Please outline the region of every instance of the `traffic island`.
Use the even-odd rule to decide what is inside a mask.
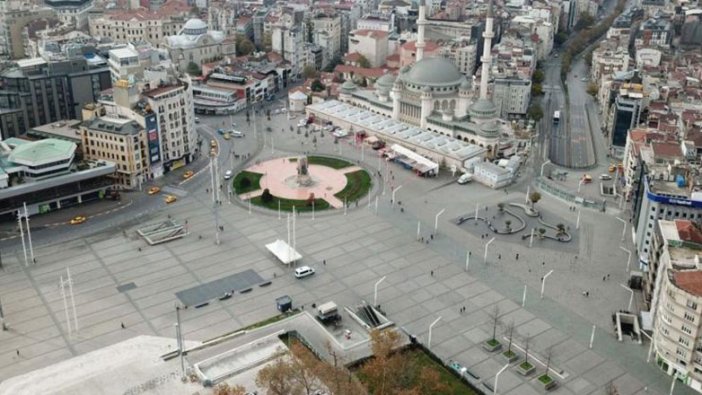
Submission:
[[[534,365],[526,361],[518,365],[517,371],[523,376],[527,376],[533,373],[535,369]]]
[[[503,351],[502,355],[506,361],[506,362],[510,364],[515,362],[519,360],[519,355],[514,352],[515,351],[508,350],[504,352]]]
[[[543,386],[544,390],[549,391],[555,389],[557,386],[557,381],[556,381],[547,374],[542,375],[538,377],[538,382]]]
[[[485,351],[490,352],[495,352],[501,350],[502,346],[502,344],[497,340],[493,338],[484,342],[482,346]]]

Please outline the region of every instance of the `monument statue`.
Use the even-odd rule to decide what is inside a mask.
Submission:
[[[306,156],[298,157],[297,164],[297,182],[298,186],[309,186],[313,184],[313,181],[309,174],[309,169],[308,160]]]

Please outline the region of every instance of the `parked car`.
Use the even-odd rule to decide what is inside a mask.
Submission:
[[[228,179],[232,178],[233,174],[232,170],[228,170],[225,172],[224,179],[226,180],[230,180]]]
[[[196,117],[195,116],[194,121],[197,125],[198,124],[200,123],[200,118]]]
[[[585,184],[591,183],[592,182],[592,178],[589,174],[585,174],[582,179]]]
[[[168,204],[170,204],[177,201],[177,198],[173,195],[167,195],[164,200]]]
[[[235,138],[243,138],[245,136],[243,132],[235,130],[231,131],[231,136]]]
[[[148,193],[149,195],[153,195],[158,193],[160,192],[160,188],[157,186],[155,186],[148,189]]]
[[[294,276],[299,279],[315,274],[315,270],[312,268],[308,266],[302,266],[296,269],[295,268]]]
[[[231,139],[231,135],[228,131],[228,133],[225,133],[223,136],[223,137],[225,140],[229,140]]]
[[[610,175],[606,174],[601,174],[599,177],[600,180],[610,180],[613,178]]]
[[[465,184],[469,183],[471,180],[472,182],[473,174],[469,173],[464,173],[458,178],[457,183],[462,185]]]
[[[334,137],[341,138],[348,136],[349,133],[346,131],[342,129],[339,129],[332,133]]]

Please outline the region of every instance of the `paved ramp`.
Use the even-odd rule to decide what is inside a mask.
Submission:
[[[247,289],[264,281],[254,270],[251,269],[206,283],[187,289],[177,292],[176,295],[184,306],[196,306],[210,301],[219,297],[228,292],[235,292]]]

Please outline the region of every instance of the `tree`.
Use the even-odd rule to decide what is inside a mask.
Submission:
[[[533,83],[532,85],[531,92],[532,96],[539,96],[543,94],[543,88],[541,84],[539,83]]]
[[[532,366],[531,365],[528,361],[529,351],[529,344],[531,340],[531,337],[527,334],[524,340],[525,344],[525,360],[523,364],[521,365],[528,369]]]
[[[273,196],[270,192],[268,188],[265,188],[263,192],[262,191],[261,200],[265,203],[269,203],[273,201]]]
[[[598,94],[598,88],[596,84],[591,82],[590,84],[589,82],[587,89],[587,93],[596,98]]]
[[[314,66],[310,64],[308,64],[304,66],[303,71],[303,76],[307,79],[316,78],[318,73]]]
[[[246,37],[241,34],[237,35],[235,40],[236,46],[236,50],[237,56],[245,56],[250,54],[254,52],[256,48],[254,44]]]
[[[556,225],[557,230],[557,234],[559,235],[564,234],[566,230],[565,229],[565,225],[561,223],[560,223]]]
[[[577,31],[583,30],[588,28],[593,25],[595,20],[594,19],[589,13],[585,12],[581,14],[579,19],[574,28]]]
[[[195,63],[191,61],[191,62],[188,63],[186,70],[187,73],[192,76],[200,76],[202,72],[201,71],[200,67]]]
[[[538,230],[539,236],[542,240],[543,239],[546,232],[546,229],[544,228],[539,228]]]
[[[282,358],[278,358],[275,362],[261,369],[258,373],[255,380],[257,386],[267,389],[267,394],[272,395],[280,395],[299,394],[295,387],[295,383],[291,380],[292,374],[292,366]]]
[[[394,359],[392,352],[400,346],[400,335],[397,331],[387,330],[383,331],[373,330],[370,334],[373,354],[373,358],[368,361],[361,368],[361,372],[367,377],[366,381],[370,392],[379,395],[388,395],[393,393],[395,389],[399,387],[398,376],[403,371],[399,370],[405,362],[400,360],[399,354],[394,354]]]
[[[214,388],[214,395],[243,395],[247,394],[246,388],[240,385],[235,385],[231,386],[227,383],[223,383],[218,385]]]
[[[314,92],[321,92],[325,90],[326,88],[324,84],[318,79],[316,79],[312,82],[311,86],[311,90]]]
[[[504,211],[505,205],[504,203],[498,203],[497,208],[498,206],[498,210],[501,214]]]
[[[549,375],[550,368],[550,364],[553,352],[553,346],[549,346],[546,352],[547,361],[544,374],[547,376]]]
[[[568,38],[568,34],[564,32],[560,32],[555,35],[554,40],[555,44],[560,46],[561,45],[566,42]]]
[[[535,191],[533,192],[531,192],[529,196],[529,201],[531,202],[532,208],[533,209],[535,204],[539,202],[541,199],[541,195],[539,192]]]
[[[243,177],[239,183],[239,187],[242,189],[245,189],[251,186],[252,182],[251,181],[248,177]]]
[[[538,122],[539,121],[543,118],[543,111],[539,104],[533,103],[529,108],[527,112],[527,115],[532,119],[533,119]]]
[[[363,55],[360,55],[358,61],[358,65],[363,68],[371,68],[371,64],[369,60]]]
[[[507,232],[510,232],[511,230],[511,222],[512,224],[511,220],[507,220],[506,222],[505,220],[505,227]]]
[[[311,395],[323,389],[323,384],[320,380],[320,371],[325,364],[317,358],[314,354],[298,341],[292,341],[289,345],[289,352],[279,356],[277,360],[272,364],[260,370],[256,378],[256,384],[266,389],[268,394],[279,395],[287,394],[294,395]]]
[[[543,71],[537,68],[534,72],[532,76],[532,80],[534,83],[541,84],[544,80],[545,76]]]
[[[493,309],[492,309],[490,313],[488,313],[492,326],[492,335],[491,340],[493,341],[497,341],[496,336],[496,332],[497,328],[500,323],[500,310],[499,308],[496,304]]]

